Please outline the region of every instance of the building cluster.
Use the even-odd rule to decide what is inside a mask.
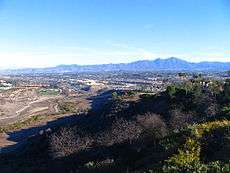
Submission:
[[[64,94],[70,96],[75,96],[79,94],[86,94],[89,92],[96,92],[106,90],[130,90],[148,92],[155,93],[160,92],[165,90],[169,85],[177,83],[181,83],[187,80],[191,80],[197,78],[201,78],[201,77],[207,81],[210,79],[223,80],[227,77],[223,74],[219,73],[204,73],[200,74],[188,73],[164,72],[103,72],[99,73],[84,73],[48,74],[26,75],[12,76],[7,78],[8,80],[0,79],[0,89],[9,89],[14,87],[41,88],[53,88],[59,89]],[[205,83],[204,85],[209,85],[209,83]]]

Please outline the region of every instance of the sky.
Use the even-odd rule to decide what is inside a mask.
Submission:
[[[124,63],[139,60],[152,60],[158,58],[178,57],[185,60],[194,62],[207,61],[230,61],[230,0],[118,0],[0,0],[0,68],[44,67],[55,66],[61,64],[93,64],[116,63]]]

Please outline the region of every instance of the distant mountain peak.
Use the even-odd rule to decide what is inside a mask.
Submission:
[[[159,58],[155,60],[162,61],[166,61],[171,62],[169,61],[174,62],[187,62],[189,61],[185,61],[185,60],[174,57],[169,57],[171,58],[165,58],[167,59]]]

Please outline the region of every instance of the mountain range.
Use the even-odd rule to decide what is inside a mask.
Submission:
[[[34,73],[32,74],[45,73],[67,73],[90,72],[97,72],[120,71],[226,71],[230,70],[230,62],[200,62],[198,63],[190,62],[173,57],[167,59],[163,59],[159,58],[154,60],[147,60],[137,61],[129,63],[110,64],[88,65],[79,65],[75,64],[69,65],[60,65],[55,67],[41,68],[32,68],[18,69],[14,69],[2,70],[1,73],[8,74],[27,74]]]

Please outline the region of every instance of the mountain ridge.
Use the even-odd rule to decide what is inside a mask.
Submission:
[[[58,73],[91,72],[98,72],[121,71],[226,71],[230,70],[230,62],[219,62],[217,61],[213,62],[205,61],[196,63],[194,62],[190,62],[175,57],[171,57],[171,58],[164,59],[158,58],[154,60],[141,60],[128,63],[114,63],[106,64],[86,65],[82,65],[74,64],[66,65],[64,64],[53,67],[39,68],[34,68],[14,69],[2,70],[1,73],[12,74],[17,74],[40,73]]]

